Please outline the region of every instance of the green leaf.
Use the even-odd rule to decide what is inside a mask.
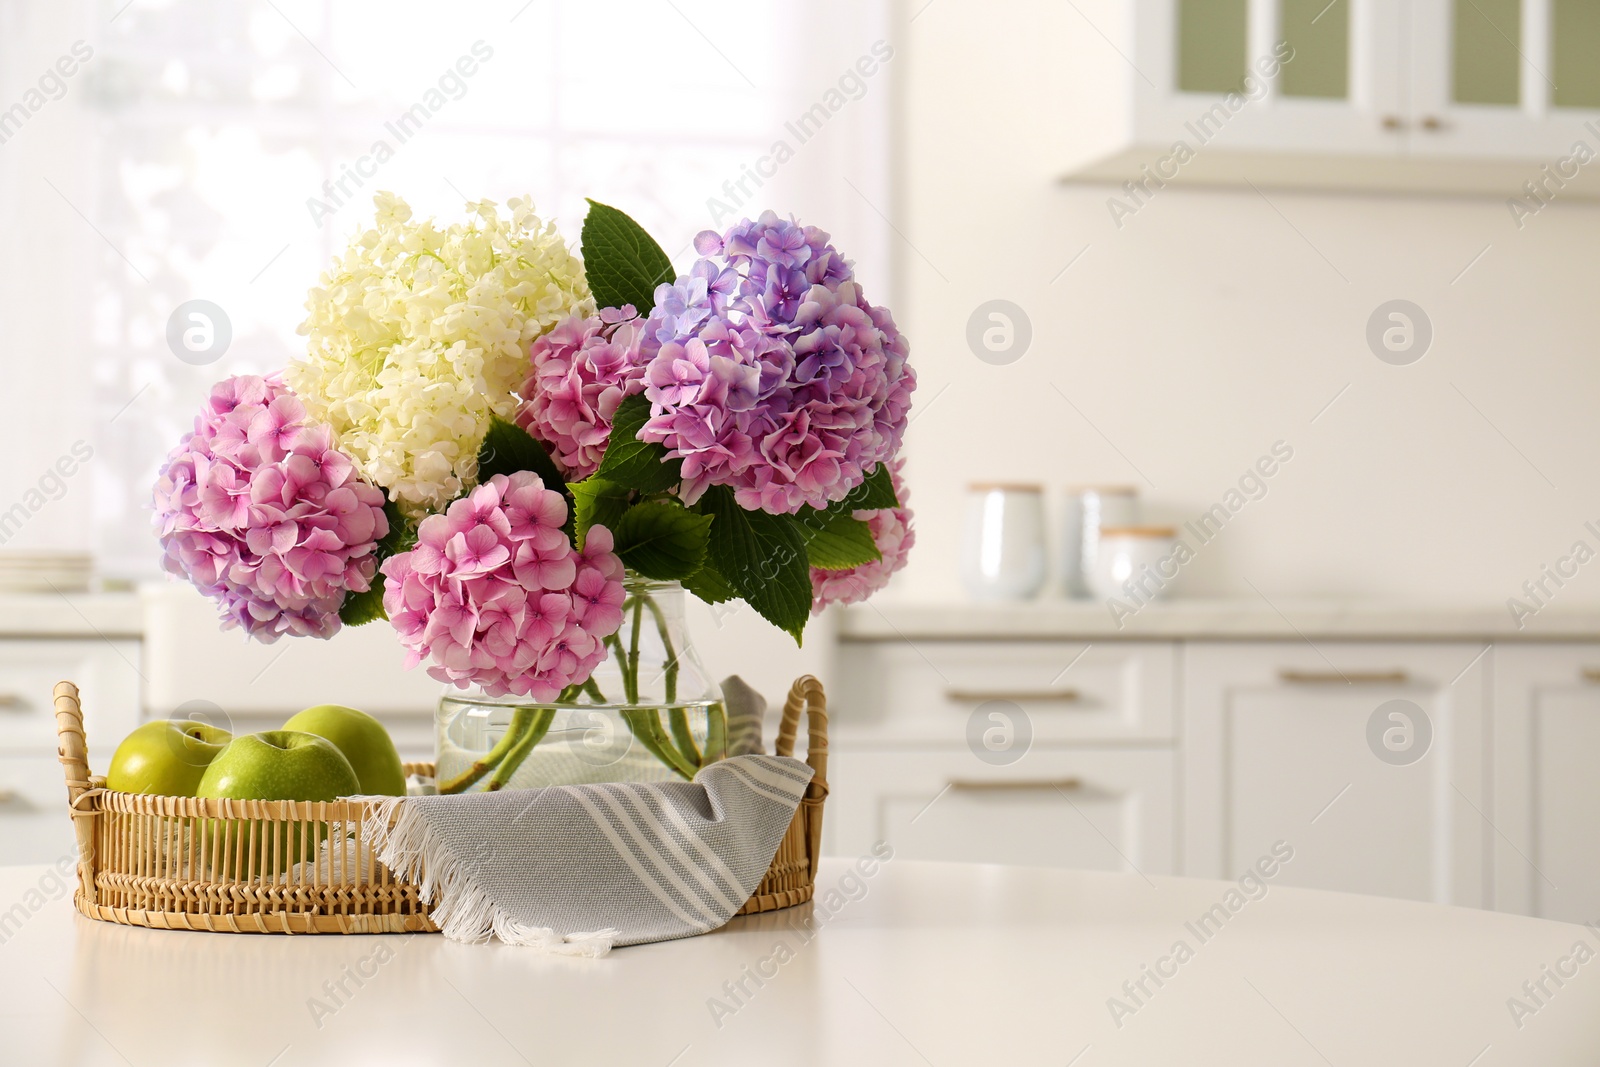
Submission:
[[[380,571],[375,571],[367,592],[348,594],[341,605],[339,614],[342,624],[349,626],[358,626],[388,618],[382,602],[386,579]],[[416,529],[404,516],[394,502],[385,500],[384,510],[388,523],[388,533],[377,542],[373,555],[379,565],[391,556],[411,549],[416,541]]]
[[[365,592],[347,594],[339,609],[339,617],[344,626],[359,626],[388,618],[383,605],[383,595],[385,584],[384,576],[380,573],[374,573],[369,589]]]
[[[855,519],[848,513],[821,512],[806,508],[797,517],[805,543],[809,565],[826,570],[843,570],[881,559],[881,554],[873,540],[870,528],[865,522]]]
[[[616,524],[628,506],[629,491],[596,475],[567,485],[574,499],[575,544],[581,551],[589,527],[596,525],[602,525],[615,532]]]
[[[633,220],[622,211],[589,199],[590,208],[582,226],[581,249],[585,272],[591,291],[600,307],[620,307],[630,303],[642,315],[648,315],[654,303],[654,290],[660,283],[673,281],[675,276],[669,258],[655,241]]]
[[[691,512],[675,501],[653,501],[639,504],[624,512],[613,531],[615,538],[615,551],[625,565],[643,576],[658,580],[677,580],[689,577],[700,570],[706,558],[709,534],[714,518],[710,515]]]
[[[874,470],[868,473],[863,483],[850,491],[844,499],[830,506],[829,511],[877,510],[898,507],[899,503],[895,493],[889,468],[887,463],[880,463]]]
[[[546,488],[566,492],[566,483],[546,449],[522,427],[492,415],[490,424],[480,448],[478,459],[478,482],[485,482],[495,475],[508,475],[529,470],[538,475]]]
[[[737,505],[732,490],[722,485],[709,488],[696,506],[698,512],[716,517],[710,531],[709,560],[719,574],[763,617],[801,642],[804,627],[810,616],[812,589],[804,539],[799,522],[791,515],[774,516],[760,511],[747,511]]]
[[[681,460],[668,457],[665,447],[658,443],[648,443],[637,440],[637,434],[650,417],[650,404],[643,394],[635,394],[624,399],[615,412],[607,450],[602,458],[598,473],[611,483],[645,493],[661,491],[676,487],[682,481]]]
[[[408,519],[394,502],[386,499],[383,510],[388,524],[388,532],[385,537],[379,540],[377,546],[380,562],[392,555],[408,551],[416,544],[417,532],[415,525]]]
[[[685,589],[707,604],[718,604],[737,599],[739,594],[708,559],[699,571],[682,582]]]

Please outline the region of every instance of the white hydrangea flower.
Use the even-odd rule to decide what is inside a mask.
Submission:
[[[375,227],[357,236],[307,297],[308,316],[298,330],[309,338],[307,355],[290,362],[285,378],[314,420],[332,424],[340,449],[350,455],[362,472],[412,516],[438,510],[475,481],[477,453],[492,414],[511,420],[519,403],[514,395],[529,373],[531,341],[570,315],[593,313],[594,306],[581,263],[554,228],[534,214],[530,199],[511,199],[509,219],[502,218],[491,200],[468,205],[472,220],[441,229],[431,220],[413,222],[411,208],[398,195],[378,193]]]

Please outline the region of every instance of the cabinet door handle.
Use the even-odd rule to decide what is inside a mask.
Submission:
[[[1406,128],[1407,124],[1400,116],[1392,114],[1384,115],[1381,119],[1381,125],[1384,130],[1394,132],[1402,131]]]
[[[1279,677],[1282,682],[1294,684],[1406,684],[1410,678],[1405,670],[1357,672],[1326,672],[1291,670],[1279,671]]]
[[[1440,117],[1430,115],[1424,117],[1420,122],[1421,127],[1425,130],[1432,132],[1439,132],[1447,129],[1447,125]]]
[[[18,694],[10,693],[0,693],[0,711],[15,711],[26,710],[28,706],[27,700]]]
[[[1581,671],[1581,676],[1583,680],[1591,683],[1600,683],[1600,668],[1583,668]]]
[[[949,701],[960,703],[981,703],[989,701],[1001,700],[1015,702],[1047,702],[1070,703],[1079,701],[1080,695],[1075,689],[1006,690],[986,691],[978,690],[948,689],[945,696]]]
[[[0,787],[0,804],[9,804],[19,799],[19,795],[16,789],[5,787]]]
[[[1084,787],[1082,780],[1075,777],[1057,779],[1015,779],[979,780],[951,779],[946,787],[953,791],[970,792],[1011,792],[1027,790],[1054,789],[1064,792],[1081,791]]]

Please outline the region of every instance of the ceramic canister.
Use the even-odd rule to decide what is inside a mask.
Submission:
[[[1177,564],[1172,558],[1176,541],[1174,528],[1162,526],[1105,526],[1099,530],[1099,543],[1094,565],[1086,574],[1089,587],[1095,596],[1102,599],[1125,598],[1141,603],[1167,595],[1177,574]]]
[[[1093,595],[1087,577],[1093,567],[1102,527],[1127,527],[1138,522],[1138,491],[1132,486],[1075,486],[1068,489],[1064,530],[1063,557],[1063,589],[1068,596],[1086,598]]]
[[[1046,576],[1045,530],[1042,486],[1005,483],[989,483],[969,486],[961,561],[961,576],[968,593],[976,600],[1016,601],[1031,598],[1041,590]]]

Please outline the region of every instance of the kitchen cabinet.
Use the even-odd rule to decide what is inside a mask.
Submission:
[[[66,794],[62,769],[52,750],[49,756],[0,756],[0,850],[0,864],[44,863],[53,864],[76,855],[74,831],[66,809]]]
[[[92,765],[104,770],[118,742],[139,722],[140,678],[140,645],[135,639],[99,638],[58,639],[0,638],[0,863],[53,863],[74,853],[73,831],[65,809],[65,784],[57,753],[56,723],[51,696],[55,683],[64,679],[77,681],[87,695],[83,709]]]
[[[1475,906],[1487,906],[1488,808],[1485,650],[1483,644],[1191,642],[1185,649],[1184,774],[1185,874],[1223,878],[1237,876],[1281,839],[1296,849],[1281,878],[1287,884]]]
[[[1168,181],[1489,193],[1503,198],[1545,178],[1540,166],[1548,162],[1562,180],[1544,194],[1593,195],[1586,182],[1567,187],[1579,168],[1569,160],[1578,139],[1600,152],[1600,135],[1584,125],[1600,116],[1600,79],[1591,60],[1600,44],[1600,9],[1586,0],[1103,0],[1085,7],[1062,49],[1076,66],[1065,78],[1068,139],[1065,181],[1132,181],[1133,208]]]
[[[899,855],[928,859],[1170,874],[1176,867],[1174,756],[1177,649],[1172,642],[991,641],[971,640],[845,642],[839,650],[831,723],[830,804],[825,825],[827,851],[852,855],[879,840],[892,840]]]
[[[830,757],[831,793],[825,827],[830,855],[864,855],[876,841],[890,841],[901,858],[1168,874],[1176,872],[1173,757],[1171,750],[1033,748],[1015,763],[1002,767],[986,765],[965,748],[909,751],[833,751]]]
[[[1171,642],[1128,642],[1093,645],[1082,641],[992,642],[969,640],[930,644],[895,642],[845,644],[837,657],[842,714],[835,715],[834,739],[852,744],[921,742],[963,744],[972,718],[984,719],[978,708],[990,704],[1017,719],[1035,742],[1112,741],[1171,741],[1174,729],[1176,649]]]
[[[84,705],[86,734],[94,756],[107,758],[124,735],[137,724],[140,695],[140,644],[132,639],[9,639],[0,639],[0,755],[48,756],[54,762],[57,740],[52,694],[56,682],[71,679],[89,696]]]
[[[1494,666],[1494,753],[1497,833],[1494,870],[1498,906],[1508,910],[1570,922],[1592,922],[1600,918],[1600,777],[1594,764],[1600,752],[1600,646],[1589,644],[1556,644],[1496,648]]]
[[[1282,840],[1295,851],[1278,876],[1283,884],[1539,914],[1563,919],[1600,918],[1600,860],[1590,842],[1600,791],[1586,768],[1600,749],[1600,613],[1542,614],[1537,637],[1504,612],[1403,605],[1284,604],[1283,613],[1262,603],[1176,601],[1154,605],[1120,624],[1098,604],[1062,602],[992,606],[891,605],[841,612],[830,689],[832,754],[825,848],[850,855],[881,838],[919,859],[1042,865],[1235,879]],[[984,749],[987,730],[1028,741],[1020,759]]]

